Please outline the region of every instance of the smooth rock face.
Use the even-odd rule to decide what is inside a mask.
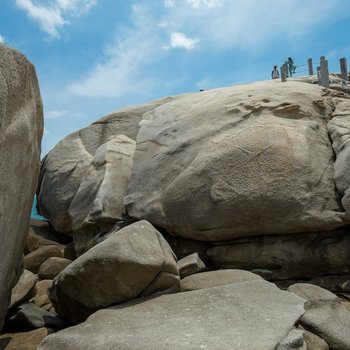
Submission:
[[[288,290],[306,299],[308,301],[305,305],[305,313],[300,319],[300,323],[302,327],[317,335],[326,341],[330,349],[342,350],[346,350],[350,349],[350,313],[340,302],[336,295],[319,287],[307,284],[298,283],[292,286],[290,286]]]
[[[282,338],[287,334],[304,311],[303,308],[304,300],[290,293],[279,290],[274,284],[261,280],[251,281],[207,289],[161,296],[147,301],[139,300],[121,306],[98,311],[82,324],[47,337],[37,350],[66,350],[91,349],[148,350],[198,349],[217,350],[274,350]]]
[[[208,250],[207,254],[215,265],[222,268],[233,268],[249,270],[258,269],[265,269],[271,271],[271,275],[269,279],[278,280],[289,279],[310,278],[315,276],[346,273],[350,271],[350,261],[348,257],[350,248],[350,233],[349,229],[343,229],[332,232],[316,233],[300,233],[292,235],[282,235],[258,237],[235,240],[229,245],[216,246]]]
[[[0,191],[1,195],[0,206],[0,287],[0,330],[3,324],[3,318],[6,313],[7,307],[10,300],[11,290],[15,285],[20,274],[20,269],[25,240],[27,234],[33,198],[37,183],[40,164],[40,146],[43,129],[43,115],[42,102],[34,66],[18,51],[11,49],[0,43],[0,148],[1,152],[0,173]]]
[[[69,214],[71,218],[74,235],[75,248],[78,253],[83,250],[87,242],[92,239],[99,227],[104,227],[114,223],[125,219],[125,208],[123,204],[123,200],[126,193],[131,171],[135,146],[135,141],[123,135],[118,135],[109,141],[100,146],[96,151],[75,195],[69,207]]]
[[[282,85],[271,81],[213,90],[187,96],[156,108],[145,115],[137,139],[133,170],[125,203],[131,216],[138,219],[142,218],[177,235],[198,240],[218,241],[258,235],[331,230],[344,224],[344,213],[337,203],[334,187],[333,152],[327,133],[327,123],[330,119],[317,103],[321,98],[322,88],[301,82],[292,82]]]
[[[38,197],[38,203],[41,214],[49,219],[55,231],[63,233],[70,233],[73,229],[73,223],[69,214],[69,208],[89,168],[98,148],[120,134],[126,135],[128,137],[135,140],[139,127],[138,125],[144,113],[172,99],[172,97],[156,101],[140,106],[127,108],[110,114],[87,127],[67,136],[54,147],[43,160],[41,168],[41,174],[37,193]],[[90,206],[93,203],[86,203],[86,207]]]
[[[38,277],[28,270],[24,269],[24,270],[17,283],[13,289],[12,290],[11,297],[11,301],[9,307],[10,308],[20,303],[25,300],[28,300],[35,295],[35,285]]]
[[[146,296],[155,293],[163,293],[176,292],[180,290],[180,282],[177,264],[170,247],[157,230],[146,221],[140,221],[112,234],[108,238],[91,249],[73,262],[54,279],[49,296],[56,310],[59,314],[73,322],[81,322],[89,315],[99,309],[123,302],[141,295]]]
[[[350,141],[350,99],[339,98],[333,99],[335,106],[335,111],[333,112],[333,116],[331,120],[328,124],[328,128],[336,156],[334,167],[335,174],[334,174],[336,186],[342,197],[342,205],[345,210],[346,217],[350,220]]]
[[[231,284],[244,282],[254,280],[262,280],[262,278],[255,274],[248,271],[231,269],[225,270],[219,270],[213,271],[203,272],[188,276],[181,280],[181,285],[182,291],[188,291],[202,289],[210,288],[220,286]]]

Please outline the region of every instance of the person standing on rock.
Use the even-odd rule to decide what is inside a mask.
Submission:
[[[290,56],[287,61],[290,78],[291,76],[292,78],[292,74],[295,73],[296,65],[295,67],[294,62],[292,58]]]
[[[276,64],[273,68],[271,75],[271,78],[274,79],[278,79],[279,77],[279,71],[277,70],[277,66]]]

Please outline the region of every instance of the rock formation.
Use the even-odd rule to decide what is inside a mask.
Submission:
[[[15,50],[11,49],[0,43],[0,136],[1,161],[0,166],[0,191],[1,195],[0,206],[0,255],[1,259],[0,270],[0,330],[10,301],[11,291],[21,273],[21,264],[26,235],[28,231],[31,209],[40,167],[40,146],[43,129],[43,108],[37,78],[34,67],[22,54]]]

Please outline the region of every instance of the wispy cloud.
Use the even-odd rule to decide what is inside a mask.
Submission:
[[[5,41],[2,35],[0,33],[0,43],[4,43]]]
[[[194,38],[190,38],[186,36],[186,34],[180,32],[176,32],[171,34],[170,43],[169,45],[162,46],[165,48],[163,49],[178,48],[183,48],[187,50],[192,50],[199,41],[198,39]]]
[[[68,111],[64,110],[52,110],[45,113],[45,118],[50,119],[54,119],[59,118],[63,116],[67,115]]]
[[[187,1],[193,8],[197,8],[201,6],[204,6],[208,8],[212,8],[214,7],[221,6],[223,2],[222,0],[187,0]]]
[[[153,63],[163,55],[162,44],[161,39],[155,34],[155,30],[158,26],[149,12],[147,7],[138,6],[134,5],[132,9],[134,26],[129,28],[123,28],[114,42],[109,44],[105,50],[104,55],[92,70],[80,81],[71,83],[68,87],[69,91],[78,95],[97,97],[119,97],[126,94],[135,92],[141,94],[146,85],[150,89],[152,84],[156,83],[154,77],[149,77],[141,70]]]
[[[48,1],[35,2],[32,0],[16,0],[16,4],[21,10],[25,11],[29,18],[37,22],[42,30],[48,34],[50,38],[60,38],[60,29],[64,26],[70,23],[68,18],[73,17],[77,17],[89,11],[91,7],[95,5],[98,0],[51,0],[48,4]]]

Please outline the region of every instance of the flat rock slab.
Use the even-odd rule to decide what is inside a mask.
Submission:
[[[44,339],[38,350],[76,350],[80,349],[91,350],[95,349],[114,350],[172,350],[176,349],[265,350],[273,350],[288,333],[304,311],[303,305],[305,300],[291,293],[279,290],[274,284],[260,280],[245,282],[207,289],[162,296],[142,302],[142,298],[117,307],[101,310],[92,315],[84,323],[49,336]]]

